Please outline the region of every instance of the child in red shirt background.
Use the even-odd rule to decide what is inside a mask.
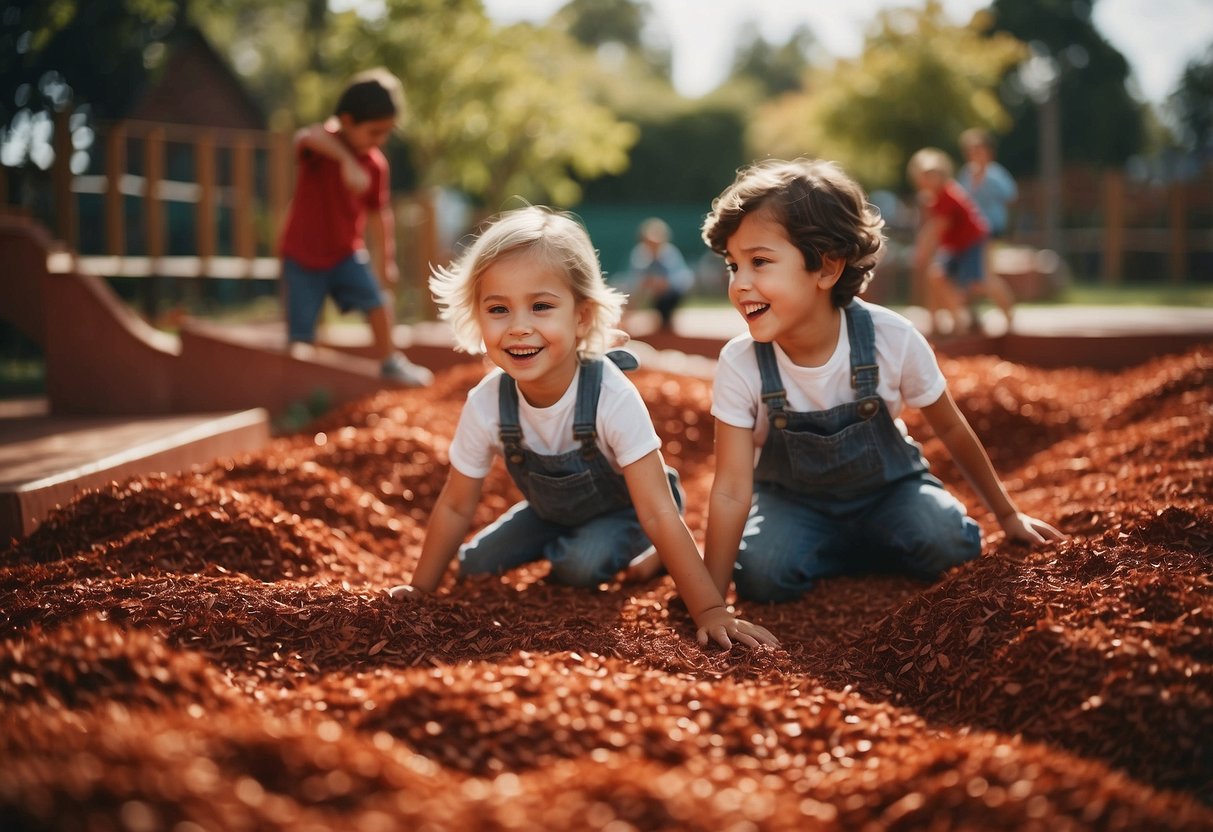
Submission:
[[[951,313],[951,333],[982,330],[975,302],[983,296],[991,298],[1004,314],[1008,333],[1012,326],[1014,299],[1005,282],[986,267],[986,248],[990,234],[988,224],[972,199],[953,178],[953,164],[947,154],[937,148],[923,148],[912,155],[907,169],[908,177],[918,192],[919,200],[925,214],[916,242],[914,261],[915,273],[927,273],[928,301],[933,325],[938,332],[938,312],[942,307]]]
[[[404,102],[399,79],[384,70],[372,69],[353,77],[341,95],[331,119],[299,129],[295,137],[297,168],[296,185],[279,246],[285,290],[289,342],[313,344],[317,320],[326,298],[331,296],[342,311],[358,310],[367,315],[383,377],[410,386],[422,386],[432,382],[432,372],[409,362],[392,344],[393,309],[392,290],[399,278],[395,254],[395,225],[390,199],[390,168],[381,148],[394,130]]]

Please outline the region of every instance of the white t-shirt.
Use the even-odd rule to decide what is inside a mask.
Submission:
[[[661,444],[646,406],[635,385],[607,358],[603,367],[602,383],[596,418],[597,444],[613,468],[618,471],[659,448]],[[489,473],[495,455],[504,453],[499,434],[499,385],[505,373],[495,368],[469,392],[449,452],[450,464],[466,477],[483,478]],[[545,408],[533,407],[519,394],[519,415],[525,448],[542,455],[555,455],[578,449],[581,444],[572,436],[580,367],[569,388],[555,404]]]
[[[904,434],[905,428],[898,418],[905,406],[918,408],[934,403],[946,390],[946,382],[932,349],[920,332],[904,317],[884,307],[868,304],[872,316],[879,373],[877,391]],[[747,332],[732,339],[721,350],[714,382],[712,416],[731,426],[754,430],[755,447],[762,447],[769,431],[767,411],[761,397],[761,381],[753,339]],[[836,348],[826,363],[815,368],[795,365],[777,344],[772,345],[787,396],[788,410],[803,412],[823,410],[856,400],[856,392],[851,384],[850,355],[847,320],[843,313]]]

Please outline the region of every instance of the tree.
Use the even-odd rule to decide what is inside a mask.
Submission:
[[[1062,154],[1067,162],[1084,162],[1099,166],[1119,166],[1141,150],[1146,139],[1142,105],[1133,99],[1126,85],[1130,69],[1124,56],[1104,39],[1095,28],[1090,16],[1095,0],[996,0],[991,7],[996,20],[992,35],[1008,33],[1031,45],[1033,52],[1051,61],[1058,76]],[[1003,84],[1003,96],[1015,126],[1000,143],[999,158],[1015,173],[1030,173],[1038,169],[1039,111],[1019,72],[1009,72]]]
[[[859,57],[811,71],[805,92],[783,96],[761,108],[753,120],[748,146],[753,157],[810,155],[834,159],[870,189],[905,186],[904,166],[914,151],[929,144],[954,151],[960,131],[976,125],[1003,131],[1010,122],[995,93],[1002,75],[1025,55],[1024,45],[1009,35],[985,36],[986,19],[978,15],[968,26],[949,23],[938,0],[929,0],[922,9],[893,9],[880,13]]]
[[[735,52],[731,79],[750,79],[759,85],[763,97],[767,98],[800,89],[812,55],[819,44],[811,28],[804,26],[797,27],[785,43],[777,46],[765,40],[752,21],[743,27]]]
[[[644,62],[651,71],[667,80],[671,77],[672,61],[668,38],[653,22],[651,5],[645,0],[569,0],[554,16],[552,24],[563,29],[579,43],[596,50],[618,48]]]
[[[1178,83],[1168,100],[1168,107],[1175,121],[1180,142],[1185,149],[1204,157],[1213,156],[1213,46],[1209,46],[1203,57],[1188,62]]]
[[[581,197],[580,182],[627,168],[628,150],[636,139],[636,127],[621,121],[593,96],[596,68],[592,58],[563,32],[521,23],[499,31],[485,15],[477,0],[396,0],[388,5],[385,16],[339,29],[339,38],[330,44],[332,58],[345,55],[345,74],[369,64],[381,64],[402,77],[409,103],[404,132],[414,166],[422,183],[454,185],[479,200],[489,212],[501,210],[513,196],[569,207]]]
[[[49,127],[51,112],[74,106],[101,118],[122,111],[138,92],[156,61],[155,43],[162,42],[176,23],[177,4],[172,0],[86,0],[51,3],[44,0],[10,0],[0,15],[0,139],[5,144],[4,163],[12,168],[26,165],[32,158],[38,167],[46,168],[53,157],[46,142],[28,141],[28,134],[43,132],[38,125]]]

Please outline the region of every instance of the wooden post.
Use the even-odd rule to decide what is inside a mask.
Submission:
[[[53,135],[54,161],[52,171],[56,232],[59,238],[70,247],[75,248],[77,240],[77,223],[75,199],[72,189],[71,159],[73,152],[73,146],[70,127],[71,108],[55,111]]]
[[[143,195],[147,256],[153,261],[151,268],[154,273],[158,268],[155,261],[164,255],[164,223],[163,206],[160,197],[160,184],[163,179],[164,169],[164,129],[158,125],[147,130],[144,139],[144,190]]]
[[[269,208],[272,219],[269,227],[274,238],[269,241],[269,248],[272,253],[276,251],[282,228],[285,224],[289,201],[291,196],[293,165],[293,143],[291,135],[278,131],[270,132],[269,141]]]
[[[216,187],[215,138],[212,132],[206,131],[200,134],[195,144],[196,173],[200,189],[199,198],[196,208],[196,244],[199,261],[199,276],[205,276],[207,269],[207,262],[216,254],[217,240],[216,209]]]
[[[233,218],[233,242],[236,256],[251,261],[255,254],[255,238],[252,206],[253,200],[253,147],[247,134],[242,132],[237,134],[233,146],[233,187],[234,195]]]
[[[1125,183],[1123,173],[1119,170],[1109,170],[1104,172],[1104,222],[1105,228],[1101,278],[1104,283],[1111,285],[1117,284],[1122,280],[1125,239]]]
[[[1181,284],[1186,279],[1188,246],[1187,218],[1184,183],[1180,181],[1172,181],[1169,186],[1168,205],[1170,236],[1169,267],[1170,283]]]
[[[122,182],[126,173],[127,157],[127,131],[125,123],[117,122],[108,127],[106,142],[105,171],[106,175],[105,218],[106,253],[112,256],[123,257],[126,253],[125,224],[125,199],[122,189]]]

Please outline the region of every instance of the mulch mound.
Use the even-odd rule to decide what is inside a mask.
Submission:
[[[483,371],[472,364],[448,370],[427,390],[386,392],[342,409],[259,452],[176,475],[139,478],[82,495],[0,553],[0,812],[7,828],[73,830],[554,830],[1213,829],[1213,351],[1201,349],[1115,373],[1035,369],[987,357],[942,360],[953,391],[1023,510],[1059,525],[1070,539],[1034,549],[1009,545],[916,413],[906,417],[937,471],[986,529],[985,555],[929,585],[891,574],[826,580],[799,602],[742,608],[781,639],[782,649],[701,649],[669,578],[587,592],[550,585],[538,562],[497,578],[449,579],[437,595],[394,604],[382,591],[411,574],[445,471],[447,449],[464,396]],[[710,381],[643,368],[633,374],[689,495],[688,523],[701,541],[712,468]],[[500,467],[489,476],[476,524],[488,523],[518,497]]]

